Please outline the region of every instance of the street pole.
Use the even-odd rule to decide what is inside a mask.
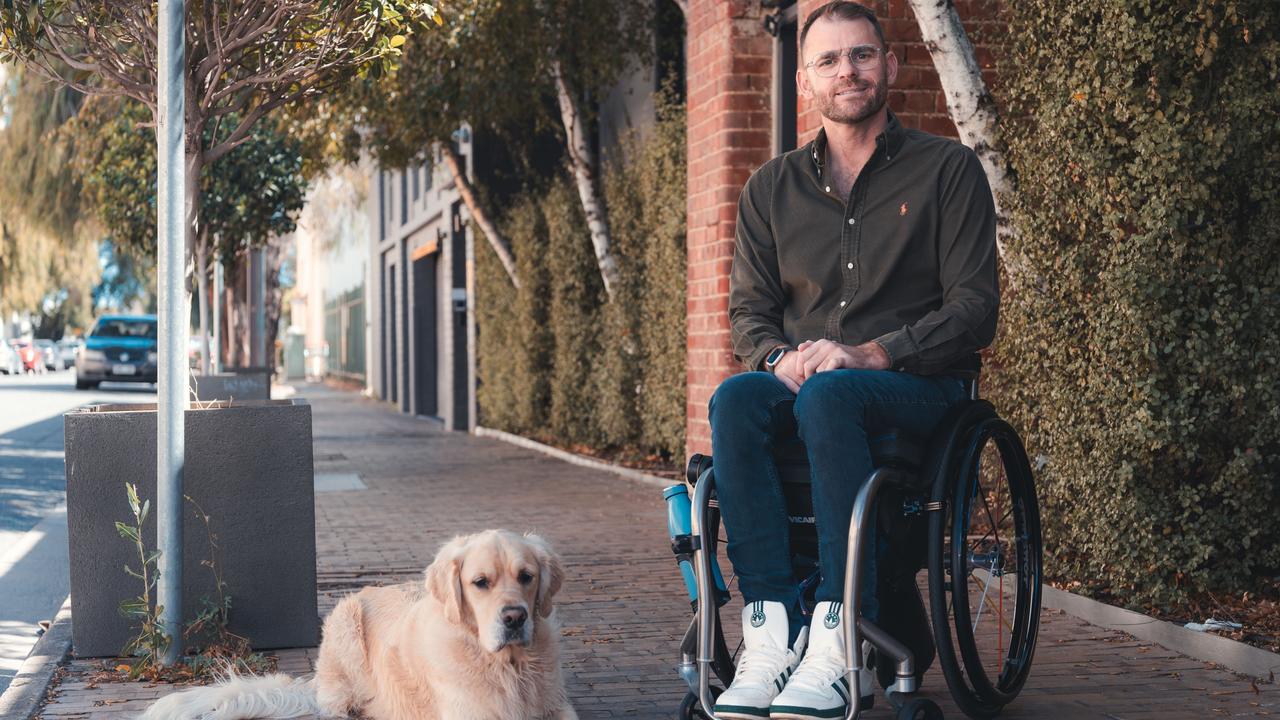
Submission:
[[[224,292],[223,285],[223,265],[220,257],[215,259],[213,282],[213,342],[212,373],[217,374],[222,373],[221,356],[222,341],[221,318]]]
[[[265,249],[258,248],[251,251],[253,260],[251,266],[252,270],[253,304],[252,336],[251,351],[254,356],[250,364],[255,367],[269,367],[266,352],[265,313],[266,299],[265,295],[266,291]]]
[[[159,314],[157,436],[157,545],[160,552],[157,604],[162,607],[161,626],[170,643],[162,659],[163,665],[176,665],[182,648],[181,614],[182,610],[183,564],[182,549],[183,533],[182,512],[185,453],[185,408],[187,401],[187,342],[189,318],[185,278],[186,258],[184,144],[185,117],[184,71],[185,67],[184,0],[158,0],[157,145],[158,270],[157,277]]]

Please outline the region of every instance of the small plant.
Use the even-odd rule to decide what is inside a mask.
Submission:
[[[163,632],[160,619],[164,607],[157,604],[153,607],[152,592],[159,578],[158,560],[161,554],[158,549],[147,552],[143,538],[143,527],[150,510],[150,501],[139,501],[136,485],[126,482],[128,500],[133,517],[133,525],[116,520],[115,526],[120,536],[131,541],[135,544],[141,569],[135,570],[126,564],[124,569],[130,575],[142,581],[142,593],[137,597],[120,602],[119,611],[135,623],[139,633],[131,638],[122,650],[124,656],[139,656],[139,660],[131,665],[128,672],[130,679],[135,679],[145,673],[154,674],[161,665],[161,659],[172,639]]]
[[[274,659],[252,651],[249,639],[229,631],[229,620],[232,600],[222,576],[218,537],[213,531],[210,517],[192,497],[184,496],[192,506],[195,517],[205,525],[210,549],[210,556],[200,563],[213,574],[216,598],[202,597],[202,610],[186,627],[184,638],[203,642],[198,653],[185,659],[196,677],[202,676],[211,671],[256,674],[274,671]]]

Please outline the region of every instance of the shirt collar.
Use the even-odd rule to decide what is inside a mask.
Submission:
[[[886,127],[876,140],[878,150],[882,147],[887,147],[886,161],[891,161],[900,151],[905,139],[906,132],[894,113],[888,109]],[[810,156],[819,179],[823,178],[826,159],[827,139],[825,133],[825,128],[821,128],[810,145]]]

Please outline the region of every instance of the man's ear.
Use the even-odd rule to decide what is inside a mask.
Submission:
[[[886,48],[883,58],[886,63],[886,73],[887,83],[890,87],[896,83],[899,68],[899,63],[898,59],[894,53]]]
[[[796,72],[796,79],[798,94],[804,99],[809,100],[813,98],[814,94],[810,81],[807,75],[807,69],[802,66]]]
[[[443,605],[448,621],[455,623],[461,622],[462,591],[460,576],[460,566],[469,536],[457,536],[442,547],[429,567],[425,570],[425,585],[434,598]]]
[[[542,537],[532,534],[526,534],[525,539],[534,549],[539,565],[539,581],[536,602],[536,608],[540,617],[548,617],[554,608],[553,597],[560,589],[564,580],[564,568],[560,558]]]

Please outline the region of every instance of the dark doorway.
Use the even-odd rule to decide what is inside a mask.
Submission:
[[[413,304],[414,326],[413,330],[416,361],[414,369],[415,379],[415,414],[433,416],[439,415],[437,382],[438,372],[437,311],[438,283],[437,276],[438,252],[419,258],[413,262],[413,281],[414,295]]]
[[[766,28],[775,38],[773,53],[772,149],[775,156],[797,148],[797,97],[796,76],[798,57],[798,10],[794,0],[784,0],[777,11],[768,17]]]
[[[469,378],[467,318],[468,297],[466,287],[466,254],[465,229],[461,220],[461,203],[454,203],[451,212],[451,242],[452,307],[453,373],[453,417],[455,430],[469,430],[470,387]]]

